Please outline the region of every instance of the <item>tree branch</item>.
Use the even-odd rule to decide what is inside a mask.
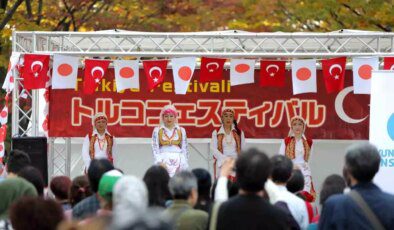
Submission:
[[[1,0],[0,3],[0,8],[4,10],[5,11],[7,6],[8,0]]]
[[[44,0],[39,0],[38,2],[37,11],[37,15],[36,24],[39,25],[40,25],[40,24],[42,17],[43,1]]]
[[[33,18],[32,9],[30,0],[25,0],[26,9],[28,18],[30,20]]]
[[[22,0],[18,0],[6,14],[2,21],[1,20],[0,26],[0,30],[3,30],[5,26],[9,21],[12,17],[14,13],[15,13],[17,9],[21,4],[24,1]]]

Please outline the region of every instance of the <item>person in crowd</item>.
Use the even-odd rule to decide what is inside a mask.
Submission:
[[[31,165],[31,161],[29,156],[28,155],[28,154],[23,151],[16,149],[11,151],[10,151],[8,159],[6,166],[7,178],[14,177],[16,177],[20,170],[21,170],[25,167]]]
[[[307,193],[303,191],[304,185],[304,178],[302,173],[301,170],[297,169],[293,169],[293,171],[292,175],[286,185],[287,190],[292,193],[304,200],[307,208],[308,214],[309,223],[311,223],[313,220],[318,214],[318,210],[315,204],[310,202],[314,201],[313,200],[313,197],[306,197]]]
[[[88,177],[91,189],[94,194],[84,199],[77,204],[72,210],[72,215],[73,219],[84,219],[93,215],[95,215],[100,207],[100,204],[97,195],[99,183],[101,178],[103,174],[109,171],[115,169],[111,163],[108,159],[96,159],[92,161],[88,170]]]
[[[107,129],[107,124],[108,120],[106,115],[103,113],[97,113],[93,118],[93,131],[86,136],[83,143],[82,152],[82,158],[85,164],[85,172],[89,168],[90,162],[94,159],[103,159],[101,158],[107,159],[113,164],[116,157],[116,141],[113,135],[110,134]]]
[[[394,225],[394,212],[390,211],[394,209],[394,196],[384,192],[371,181],[379,170],[380,162],[380,156],[378,150],[374,145],[367,143],[353,145],[347,149],[344,168],[344,177],[347,184],[351,187],[351,191],[347,194],[339,194],[330,196],[324,203],[319,223],[319,229],[325,230],[326,229],[392,229]]]
[[[289,135],[282,141],[279,151],[279,154],[284,155],[290,159],[291,159],[296,168],[300,169],[304,176],[304,181],[305,181],[303,190],[310,194],[313,198],[313,202],[315,200],[316,194],[313,183],[309,163],[310,159],[313,154],[313,143],[312,139],[306,138],[304,134],[307,125],[304,119],[300,116],[296,116],[291,119]]]
[[[294,194],[296,194],[304,189],[304,177],[301,170],[297,169],[293,169],[292,174],[288,181],[287,182],[286,187],[288,191]]]
[[[160,126],[155,128],[153,132],[152,139],[152,148],[154,159],[154,164],[163,164],[171,177],[178,171],[185,170],[189,168],[188,159],[189,155],[188,150],[187,138],[185,129],[179,126],[177,118],[178,117],[176,109],[173,105],[166,105],[162,110],[160,114]]]
[[[210,191],[212,186],[211,174],[205,169],[199,168],[195,169],[193,169],[192,172],[197,179],[198,187],[198,199],[197,203],[194,208],[200,210],[204,211],[208,213],[210,209],[211,205]]]
[[[293,168],[292,161],[284,156],[280,155],[276,155],[270,159],[272,167],[271,174],[271,178],[277,187],[279,191],[277,194],[275,203],[280,202],[284,202],[287,206],[294,220],[298,223],[299,229],[306,229],[309,222],[309,218],[305,201],[295,195],[287,190],[286,186],[287,182],[291,176]]]
[[[52,178],[52,179],[49,186],[52,193],[55,197],[55,199],[62,207],[64,211],[66,211],[72,208],[69,199],[69,191],[72,183],[69,177],[65,176],[56,176]]]
[[[25,179],[32,184],[36,189],[39,197],[44,197],[44,191],[45,183],[41,172],[36,168],[32,166],[27,166],[18,172],[18,176]]]
[[[71,207],[72,208],[81,201],[86,198],[92,195],[92,193],[88,179],[86,175],[82,175],[77,177],[73,179],[71,185],[69,189],[69,196],[68,194],[69,203]]]
[[[12,204],[19,199],[26,196],[37,196],[37,191],[33,185],[29,182],[22,178],[17,177],[13,176],[15,177],[8,178],[4,180],[0,183],[0,220],[8,220],[9,209]]]
[[[239,129],[235,116],[235,111],[230,108],[223,108],[221,118],[222,123],[221,127],[217,130],[213,130],[212,137],[210,147],[212,153],[215,159],[214,164],[214,170],[215,178],[219,177],[220,170],[223,163],[225,159],[230,158],[236,159],[245,147],[245,141],[244,132]],[[233,181],[235,180],[235,173],[232,173],[229,179]]]
[[[251,149],[239,155],[235,164],[236,168],[237,181],[240,187],[239,194],[222,203],[218,203],[213,206],[210,217],[210,222],[209,227],[212,229],[263,229],[287,229],[285,213],[278,208],[273,206],[263,198],[264,190],[264,186],[270,173],[271,168],[271,164],[266,154],[255,149]]]
[[[147,212],[148,206],[148,191],[146,186],[144,182],[140,179],[134,176],[124,176],[117,181],[113,190],[113,225],[118,226],[115,228],[120,228],[125,227],[137,221]]]
[[[165,207],[167,201],[171,200],[171,195],[168,187],[168,183],[170,178],[167,171],[163,166],[159,165],[152,165],[146,172],[143,178],[148,190],[149,196],[149,207]]]
[[[346,183],[344,179],[340,176],[336,174],[332,174],[325,179],[322,185],[322,187],[320,193],[320,197],[319,202],[322,207],[323,207],[325,201],[331,196],[337,194],[343,194],[346,187]],[[310,230],[317,229],[320,216],[321,215],[316,215],[311,222],[312,223],[308,226],[308,230]]]
[[[202,230],[207,228],[208,216],[206,212],[199,210],[192,209],[197,204],[198,196],[198,190],[197,179],[191,172],[187,171],[180,171],[171,178],[169,182],[169,188],[173,198],[173,203],[165,210],[162,215],[172,220],[175,226],[175,229],[182,230],[192,230],[196,229]]]
[[[64,219],[62,207],[54,200],[46,200],[40,197],[24,197],[19,200],[13,204],[10,210],[10,219],[12,226],[13,230],[56,230],[60,222]]]
[[[98,196],[100,204],[100,208],[97,213],[100,216],[108,216],[112,213],[113,205],[113,193],[116,182],[124,175],[119,171],[115,169],[114,169],[103,174],[103,175],[100,180],[98,190]]]

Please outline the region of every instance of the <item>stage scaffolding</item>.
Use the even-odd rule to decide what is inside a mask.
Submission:
[[[392,56],[394,52],[394,33],[373,32],[365,31],[343,30],[326,33],[285,33],[281,32],[267,33],[253,33],[235,30],[210,32],[173,33],[140,32],[117,30],[107,30],[109,31],[86,32],[72,32],[14,31],[12,35],[12,48],[13,52],[41,54],[58,54],[78,56],[82,59],[86,57],[115,58],[121,59],[125,57],[148,58],[167,58],[187,56],[197,56],[236,58],[325,58],[341,56],[351,57],[370,56]],[[33,90],[22,95],[31,99],[31,106],[23,106],[20,90],[14,90],[12,96],[13,100],[12,115],[12,136],[37,136],[39,124],[38,119],[38,90]],[[69,175],[72,166],[71,155],[71,138],[48,138],[49,149],[48,162],[49,176],[62,174]],[[18,89],[23,82],[15,78],[15,89]],[[212,155],[205,159],[209,163],[212,159]],[[30,122],[31,126],[26,126],[26,121]]]

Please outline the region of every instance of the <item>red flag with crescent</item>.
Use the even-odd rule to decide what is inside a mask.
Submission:
[[[326,90],[328,94],[335,92],[340,92],[344,87],[344,81],[346,66],[346,57],[339,57],[337,58],[327,59],[321,61],[322,65],[322,69]]]
[[[285,69],[286,61],[266,60],[261,60],[260,63],[260,84],[258,84],[262,87],[270,86],[275,87],[284,87],[285,85]]]
[[[48,55],[24,54],[24,60],[22,76],[23,80],[23,85],[26,90],[34,89],[38,89],[45,88],[46,84],[46,83],[49,79],[48,76],[49,64],[50,56]]]
[[[224,65],[226,59],[218,58],[211,58],[203,57],[201,58],[200,77],[200,82],[218,81],[222,80],[223,74],[222,76]]]
[[[152,60],[154,61],[148,60],[150,61],[143,61],[143,65],[145,74],[148,84],[148,90],[150,91],[156,87],[164,81],[164,76],[165,78],[167,68],[168,60]]]
[[[394,71],[394,57],[384,57],[384,64],[383,69],[386,70],[390,70]]]
[[[100,85],[102,79],[105,75],[107,70],[110,63],[110,61],[108,60],[104,60],[86,59],[85,62],[84,80],[83,85],[83,90],[84,94],[93,94],[95,91],[98,85]]]

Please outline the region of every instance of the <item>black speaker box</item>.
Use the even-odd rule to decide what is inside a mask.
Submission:
[[[12,137],[12,149],[16,149],[21,150],[27,153],[30,157],[32,166],[36,167],[42,174],[46,186],[48,186],[48,167],[47,148],[48,150],[47,141],[47,137]]]

